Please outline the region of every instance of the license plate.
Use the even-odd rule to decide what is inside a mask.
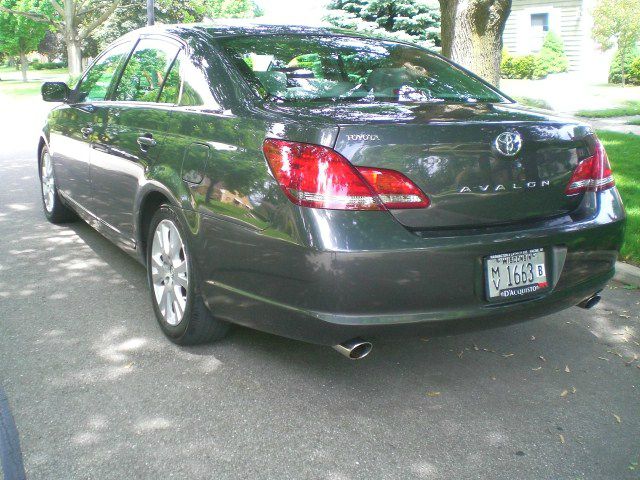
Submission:
[[[530,295],[548,288],[545,253],[542,248],[494,255],[485,258],[485,274],[488,296],[488,300],[505,299]]]

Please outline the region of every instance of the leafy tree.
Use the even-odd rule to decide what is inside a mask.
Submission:
[[[328,6],[330,10],[325,19],[337,27],[354,30],[365,33],[384,36],[417,43],[430,47],[440,45],[440,13],[436,1],[423,0],[331,0]]]
[[[155,15],[157,23],[189,23],[202,21],[205,17],[216,18],[247,18],[261,15],[261,11],[252,1],[216,0],[190,0],[186,2],[179,0],[155,0]],[[146,25],[146,2],[138,2],[126,8],[119,9],[103,24],[98,28],[93,36],[96,42],[95,46],[88,45],[85,49],[91,56],[95,55],[116,39],[128,32]]]
[[[50,25],[53,30],[63,34],[66,45],[70,74],[77,75],[81,72],[82,66],[81,46],[88,38],[90,34],[107,20],[122,4],[122,0],[48,0],[42,4],[52,7],[40,12],[10,8],[0,5],[0,11],[11,13]]]
[[[19,55],[23,81],[27,81],[27,75],[28,61],[26,55],[31,52],[37,49],[40,42],[44,37],[48,26],[24,16],[18,16],[8,12],[3,9],[0,13],[0,48],[6,55]],[[2,0],[0,5],[6,9],[27,12],[38,11],[41,7],[39,0]]]
[[[594,12],[594,21],[593,38],[605,49],[611,48],[615,43],[617,45],[622,70],[621,75],[622,86],[625,86],[625,70],[626,60],[640,39],[640,0],[599,0]]]
[[[499,84],[501,53],[503,44],[502,36],[506,22],[511,10],[512,0],[439,0],[441,8],[441,23],[442,53],[454,61],[471,70],[489,82],[495,85]]]
[[[636,47],[625,53],[624,66],[622,62],[622,56],[620,50],[616,51],[611,62],[608,79],[609,83],[615,84],[622,83],[623,73],[624,71],[625,83],[634,83],[629,81],[632,76],[631,67],[634,61],[638,60],[640,57],[640,49]]]
[[[261,9],[257,6],[253,0],[209,0],[207,16],[214,18],[252,18],[263,15]]]
[[[66,62],[66,51],[63,38],[59,33],[52,32],[51,30],[47,30],[44,37],[40,42],[37,49],[38,53],[46,56],[50,62],[56,59],[61,59]]]
[[[128,7],[116,10],[112,16],[95,31],[93,36],[96,46],[87,45],[92,48],[86,50],[89,55],[94,56],[115,40],[126,33],[146,25],[146,2],[137,2]],[[155,0],[155,15],[156,23],[189,23],[201,21],[207,15],[209,8],[206,0],[191,0],[187,2],[180,0]]]

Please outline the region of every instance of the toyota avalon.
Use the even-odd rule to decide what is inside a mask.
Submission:
[[[152,306],[162,331],[177,344],[192,344],[222,338],[231,323],[334,347],[352,359],[368,354],[373,336],[415,335],[485,328],[531,319],[577,305],[591,307],[612,275],[623,235],[625,215],[604,147],[588,125],[523,107],[470,72],[432,52],[413,45],[324,28],[205,24],[150,27],[127,34],[100,54],[72,89],[63,83],[44,83],[43,98],[56,103],[39,138],[38,159],[45,216],[54,224],[81,217],[146,266]]]

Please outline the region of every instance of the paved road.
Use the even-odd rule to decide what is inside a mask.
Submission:
[[[259,479],[317,478],[322,479],[638,479],[640,471],[628,469],[640,453],[640,367],[624,363],[640,352],[639,293],[614,285],[605,291],[602,304],[590,312],[576,308],[532,322],[498,330],[434,339],[376,344],[370,359],[351,363],[331,350],[239,328],[221,343],[195,348],[177,348],[162,337],[149,306],[143,269],[83,223],[61,226],[48,225],[41,213],[34,153],[38,105],[10,105],[11,121],[0,119],[0,387],[5,390],[19,431],[27,474],[30,479],[122,479],[126,478]]]

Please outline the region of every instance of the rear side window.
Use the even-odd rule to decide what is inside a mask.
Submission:
[[[437,102],[460,102],[464,103],[485,102],[503,102],[505,98],[476,78],[426,50],[405,44],[382,40],[341,36],[313,36],[291,35],[287,36],[260,36],[230,37],[220,40],[224,51],[235,63],[242,74],[264,94],[282,101],[306,100],[371,102],[375,101],[420,103]]]
[[[105,100],[106,95],[119,67],[131,50],[133,44],[129,43],[123,43],[114,47],[101,56],[85,75],[77,89],[77,102],[88,102]]]
[[[159,99],[159,103],[166,103],[184,106],[198,106],[204,103],[202,96],[198,93],[197,84],[201,76],[200,72],[194,71],[194,67],[182,51],[175,60],[167,77]],[[208,84],[204,84],[205,92],[210,90]],[[204,86],[200,85],[200,92]]]
[[[161,103],[177,104],[179,102],[182,83],[180,72],[180,66],[181,60],[179,54],[167,75],[158,101]]]
[[[123,101],[156,102],[158,98],[170,68],[178,52],[178,47],[165,41],[154,39],[143,39],[137,45],[124,70],[114,96],[114,100]]]

